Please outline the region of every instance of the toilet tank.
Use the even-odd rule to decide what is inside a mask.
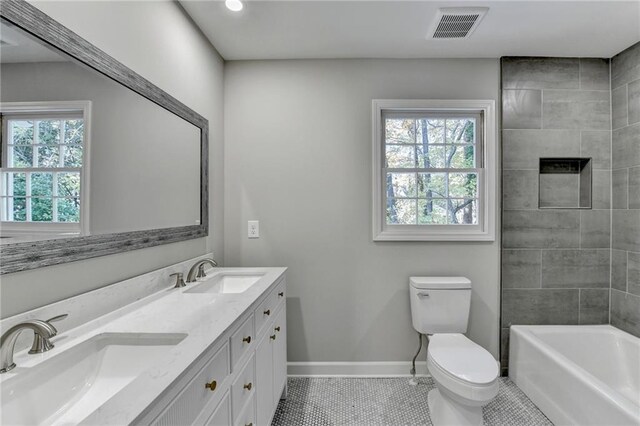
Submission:
[[[464,277],[410,277],[410,301],[413,327],[419,332],[424,334],[447,333],[463,333],[467,331],[471,294],[471,281]]]

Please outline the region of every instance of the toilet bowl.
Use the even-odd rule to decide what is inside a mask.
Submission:
[[[427,366],[437,388],[429,392],[428,399],[431,418],[434,425],[483,425],[482,407],[494,399],[498,392],[499,386],[498,376],[499,372],[498,364],[489,352],[461,334],[435,334],[430,337],[427,355]]]
[[[467,330],[471,293],[471,281],[464,277],[410,277],[410,297],[413,327],[419,332],[428,335],[427,366],[437,387],[428,393],[428,404],[432,422],[435,426],[456,425],[483,425],[482,407],[491,401],[497,395],[499,387],[499,365],[490,353],[463,335]]]

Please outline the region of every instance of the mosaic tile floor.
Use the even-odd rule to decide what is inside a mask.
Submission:
[[[329,425],[431,425],[427,403],[427,392],[435,387],[431,378],[419,378],[418,386],[410,386],[406,378],[288,378],[288,399],[280,402],[271,426],[308,425],[312,426]],[[484,408],[484,420],[486,426],[553,426],[540,410],[507,378],[501,378],[499,395]]]

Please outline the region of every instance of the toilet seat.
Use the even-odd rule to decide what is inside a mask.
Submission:
[[[430,337],[427,358],[427,366],[434,380],[452,397],[465,404],[474,405],[482,405],[493,399],[497,395],[499,384],[498,380],[499,373],[498,364],[488,351],[461,334],[450,334],[435,334]]]

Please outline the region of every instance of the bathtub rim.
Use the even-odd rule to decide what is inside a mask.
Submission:
[[[586,331],[590,329],[601,331],[606,330],[633,342],[640,345],[640,338],[634,336],[622,330],[610,325],[604,324],[602,325],[514,325],[510,326],[510,344],[512,340],[511,332],[512,333],[525,340],[545,355],[553,359],[558,358],[563,368],[566,368],[570,373],[579,377],[588,386],[594,391],[605,399],[609,401],[632,417],[640,417],[640,402],[636,404],[631,400],[568,358],[563,354],[550,346],[545,342],[535,335],[534,330],[545,330],[578,329]],[[509,363],[512,360],[510,352]]]

